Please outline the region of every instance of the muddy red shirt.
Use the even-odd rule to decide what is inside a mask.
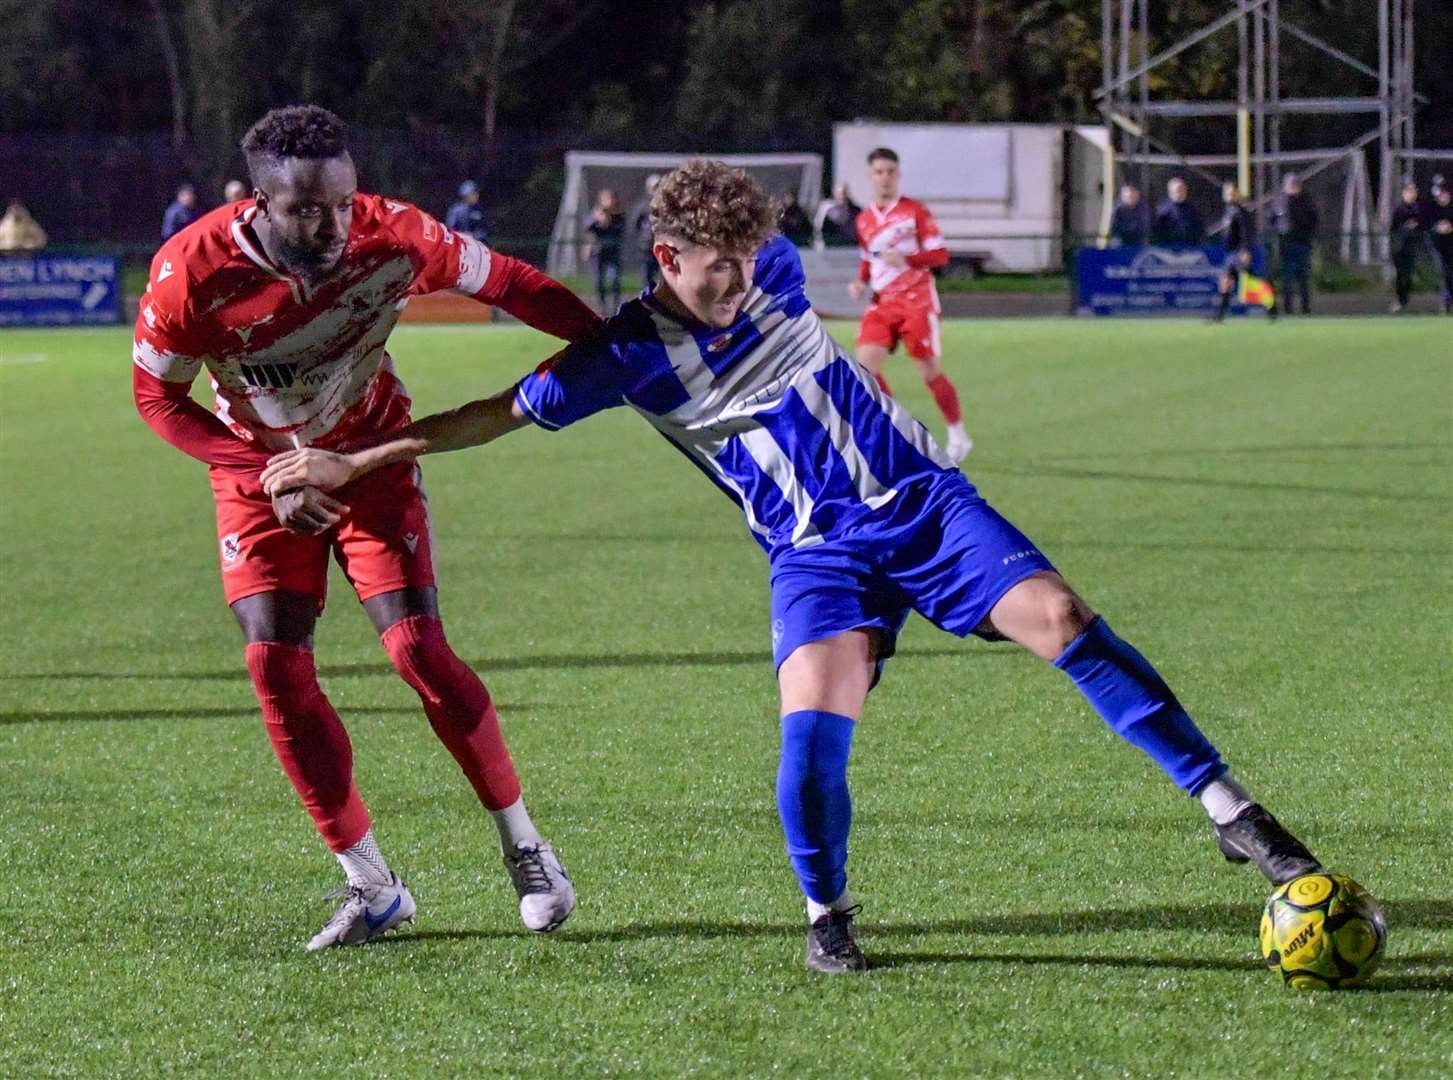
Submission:
[[[250,199],[214,210],[164,244],[153,260],[148,289],[141,302],[132,353],[136,366],[161,384],[137,374],[137,399],[149,423],[176,446],[216,466],[239,467],[242,460],[301,445],[332,446],[407,423],[409,401],[385,346],[410,296],[449,289],[496,305],[543,331],[573,341],[594,332],[600,320],[565,288],[527,265],[493,251],[472,237],[452,231],[406,201],[358,193],[345,253],[333,273],[314,287],[282,270],[267,257],[250,225],[257,209]],[[211,378],[217,416],[243,445],[225,447],[225,431],[186,431],[159,407],[162,396],[175,403],[204,366]]]

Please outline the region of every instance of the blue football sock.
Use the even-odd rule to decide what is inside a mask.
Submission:
[[[851,820],[851,806],[846,773],[854,724],[850,717],[824,711],[806,710],[791,713],[782,718],[782,747],[777,783],[777,798],[790,862],[808,899],[828,905],[842,894],[846,887],[847,843]]]
[[[1103,619],[1097,617],[1053,663],[1065,672],[1116,734],[1146,753],[1182,788],[1192,795],[1227,770],[1217,751],[1199,730],[1159,674],[1137,650],[1116,635]]]

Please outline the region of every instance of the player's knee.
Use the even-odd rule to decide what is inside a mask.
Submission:
[[[381,639],[395,669],[408,684],[418,691],[446,682],[459,661],[446,639],[438,619],[426,616],[411,616],[397,622],[385,631]]]
[[[1066,647],[1088,627],[1094,616],[1087,604],[1066,586],[1059,582],[1059,588],[1046,590],[1040,601],[1040,618],[1046,632],[1060,650]]]
[[[785,714],[801,710],[823,710],[842,714],[857,719],[873,679],[876,645],[872,635],[857,630],[831,638],[799,646],[780,667],[778,675],[782,709]]]
[[[447,641],[440,621],[436,617],[419,615],[400,620],[384,632],[381,639],[395,669],[408,685],[428,701],[446,704],[454,702],[470,714],[479,712],[488,702],[488,695],[477,675],[459,658]]]
[[[303,646],[271,642],[252,642],[245,647],[245,660],[258,699],[263,708],[265,720],[275,723],[285,723],[290,719],[311,714],[311,706],[322,696],[312,650]]]

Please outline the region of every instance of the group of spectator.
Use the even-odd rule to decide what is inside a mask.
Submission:
[[[1122,185],[1119,200],[1113,211],[1110,232],[1111,243],[1115,246],[1136,247],[1152,244],[1163,246],[1201,244],[1206,234],[1204,222],[1194,205],[1187,201],[1188,189],[1183,178],[1174,177],[1167,184],[1167,198],[1153,213],[1136,185],[1129,183]]]
[[[1392,216],[1390,246],[1395,288],[1394,313],[1405,309],[1410,299],[1417,262],[1430,249],[1441,276],[1442,311],[1453,314],[1453,190],[1441,174],[1433,178],[1430,201],[1422,199],[1416,179],[1407,178]],[[649,203],[660,175],[647,176],[642,196],[627,214],[613,189],[601,189],[592,207],[581,259],[595,262],[597,295],[602,313],[612,313],[620,303],[623,253],[628,232],[634,239],[644,284],[654,286],[658,269],[652,250]],[[1167,197],[1153,212],[1134,183],[1123,184],[1111,217],[1109,241],[1112,246],[1196,246],[1209,236],[1202,215],[1188,199],[1188,183],[1178,175],[1167,182]],[[1310,312],[1311,255],[1319,223],[1317,209],[1296,173],[1288,173],[1270,211],[1277,240],[1281,295],[1289,311]],[[779,228],[796,245],[857,246],[856,219],[860,211],[845,184],[836,184],[811,218],[792,191],[779,197]],[[17,199],[0,219],[0,250],[38,250],[46,245],[46,233]],[[448,228],[487,241],[488,229],[477,183],[467,179],[461,185],[444,221]],[[1256,240],[1252,216],[1242,208],[1236,186],[1228,183],[1223,194],[1228,210],[1217,229],[1234,251],[1249,250]],[[201,216],[195,185],[183,182],[163,215],[163,241]],[[225,203],[244,199],[248,192],[244,182],[232,178],[223,188]]]
[[[1402,312],[1409,303],[1417,262],[1429,248],[1441,276],[1441,299],[1443,313],[1453,313],[1453,190],[1442,175],[1433,177],[1431,201],[1422,199],[1415,178],[1407,177],[1401,190],[1401,201],[1392,213],[1390,243],[1395,292],[1392,312]],[[1110,222],[1109,239],[1112,246],[1195,246],[1204,242],[1208,234],[1200,214],[1187,198],[1188,188],[1183,178],[1174,177],[1167,184],[1167,199],[1152,213],[1135,184],[1123,184]],[[1277,237],[1281,295],[1289,312],[1299,299],[1302,313],[1310,313],[1311,256],[1320,221],[1314,201],[1304,192],[1300,176],[1288,172],[1271,208],[1271,222]],[[1249,249],[1256,241],[1252,216],[1240,207],[1240,195],[1234,184],[1227,184],[1223,195],[1228,211],[1217,230],[1233,253]]]
[[[1416,179],[1408,177],[1401,188],[1401,202],[1392,212],[1390,249],[1394,272],[1395,297],[1391,309],[1395,313],[1403,311],[1410,301],[1417,261],[1429,247],[1441,278],[1441,307],[1444,314],[1453,314],[1453,190],[1443,175],[1435,175],[1431,186],[1432,200],[1423,200]]]
[[[1188,199],[1188,186],[1182,177],[1172,177],[1167,184],[1167,199],[1152,213],[1135,184],[1124,184],[1112,215],[1109,235],[1111,246],[1195,246],[1204,243],[1209,233],[1199,212]],[[1310,314],[1310,280],[1312,243],[1319,223],[1315,204],[1303,191],[1300,176],[1288,172],[1272,208],[1272,222],[1279,240],[1281,291],[1289,311],[1295,311],[1295,299],[1300,299],[1303,314]],[[1256,242],[1255,218],[1242,206],[1240,190],[1234,183],[1223,184],[1224,215],[1214,231],[1220,234],[1229,251],[1242,263]]]
[[[165,241],[200,217],[204,211],[199,207],[197,193],[194,185],[186,181],[177,186],[172,203],[164,211],[160,238]],[[223,202],[228,203],[239,201],[247,197],[249,189],[245,183],[238,179],[229,179],[223,187]]]

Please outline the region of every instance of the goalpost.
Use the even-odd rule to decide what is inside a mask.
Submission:
[[[646,181],[651,175],[665,173],[697,157],[708,157],[748,171],[773,197],[792,191],[810,218],[822,196],[823,158],[818,153],[712,154],[568,151],[565,157],[566,173],[564,190],[552,234],[547,266],[552,275],[570,274],[578,269],[580,248],[592,205],[601,190],[612,189],[627,216],[625,241],[628,254],[638,246],[632,218],[646,197]]]

